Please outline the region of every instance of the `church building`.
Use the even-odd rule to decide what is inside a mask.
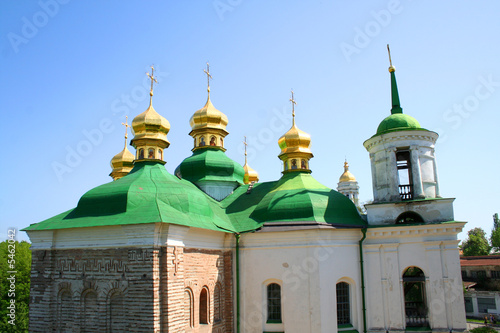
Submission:
[[[466,223],[454,221],[453,198],[440,197],[434,148],[439,134],[421,127],[416,119],[404,113],[400,104],[394,68],[391,61],[390,72],[392,99],[391,111],[364,143],[372,172],[373,201],[362,210],[358,201],[359,186],[346,161],[336,191],[323,185],[312,176],[311,136],[298,128],[293,91],[291,100],[292,127],[278,139],[283,176],[275,181],[259,182],[258,173],[249,166],[246,157],[243,167],[225,154],[228,118],[211,103],[209,84],[207,102],[191,116],[192,153],[170,174],[164,166],[168,157],[170,122],[153,108],[154,68],[151,73],[150,106],[132,120],[134,154],[128,150],[126,133],[124,149],[111,159],[113,180],[84,193],[75,208],[25,228],[32,242],[32,260],[30,306],[30,332],[197,332],[373,333],[412,331],[429,332],[463,332],[466,326],[457,235]]]

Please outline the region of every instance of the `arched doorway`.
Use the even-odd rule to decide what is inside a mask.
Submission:
[[[421,269],[417,267],[408,267],[403,274],[403,279],[404,301],[405,307],[406,327],[429,327],[428,316],[428,310],[425,287],[425,275]]]

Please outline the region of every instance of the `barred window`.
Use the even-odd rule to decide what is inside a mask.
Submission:
[[[500,271],[496,270],[498,271],[491,271],[491,278],[496,279],[500,279]]]
[[[350,311],[350,301],[349,288],[349,284],[345,282],[341,282],[336,284],[337,310],[337,325],[351,324]]]
[[[282,323],[281,316],[281,286],[275,283],[272,283],[267,286],[267,323]]]

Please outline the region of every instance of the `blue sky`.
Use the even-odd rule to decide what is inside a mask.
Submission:
[[[421,125],[440,134],[436,149],[441,195],[455,198],[455,220],[468,221],[465,230],[481,226],[489,233],[492,226],[492,214],[499,211],[499,167],[500,45],[498,41],[500,3],[496,1],[456,1],[452,4],[433,1],[259,1],[237,0],[183,1],[92,1],[60,0],[19,1],[2,1],[0,13],[0,103],[3,126],[0,133],[4,148],[0,168],[4,190],[0,196],[0,232],[6,234],[9,227],[21,228],[75,207],[80,197],[90,188],[111,181],[109,160],[123,148],[124,115],[132,119],[148,107],[146,72],[153,63],[157,68],[158,79],[153,102],[156,110],[171,122],[170,147],[165,153],[166,167],[171,174],[180,162],[191,154],[189,117],[206,102],[205,62],[209,61],[212,75],[211,94],[214,105],[228,116],[227,155],[243,164],[243,135],[249,137],[249,164],[260,173],[261,182],[278,179],[281,170],[277,140],[291,126],[290,88],[295,90],[297,123],[299,128],[311,134],[314,157],[310,162],[314,177],[323,184],[335,189],[346,157],[359,182],[361,202],[372,199],[370,162],[362,143],[374,134],[378,125],[390,112],[390,82],[386,44],[390,43],[403,111],[419,120]],[[18,239],[28,239],[23,232]]]

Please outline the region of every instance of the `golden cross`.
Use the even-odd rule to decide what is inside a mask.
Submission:
[[[243,143],[245,147],[244,149],[245,161],[245,165],[247,162],[247,145],[248,145],[247,143],[246,136],[244,136],[244,140]]]
[[[128,133],[128,128],[132,126],[128,125],[128,116],[126,116],[126,122],[124,123],[122,122],[121,124],[125,126],[125,146],[127,145]]]
[[[210,79],[214,79],[213,78],[211,75],[209,71],[209,64],[207,61],[207,68],[208,69],[204,70],[204,72],[207,76],[207,91],[210,92]]]
[[[151,85],[150,96],[153,96],[153,84],[156,83],[158,84],[158,82],[155,76],[154,75],[154,66],[151,66],[151,74],[147,73],[146,73],[148,77],[149,77],[151,81]]]
[[[292,88],[291,92],[291,96],[290,101],[292,104],[292,115],[294,119],[295,116],[294,106],[297,104],[295,100],[294,99],[294,93]]]
[[[391,54],[390,51],[389,44],[387,44],[387,48],[389,57],[390,65],[389,70],[390,72],[394,72],[395,70],[395,69],[392,64]]]

